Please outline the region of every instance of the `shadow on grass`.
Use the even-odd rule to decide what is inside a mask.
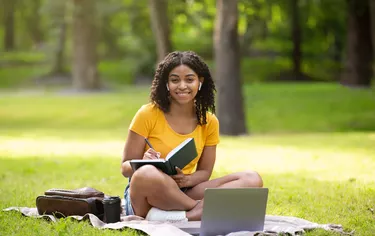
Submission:
[[[357,235],[371,235],[375,230],[375,216],[371,210],[375,208],[375,183],[365,184],[353,179],[344,182],[320,181],[292,173],[263,175],[265,186],[270,189],[267,210],[268,215],[280,215],[300,217],[310,221],[322,224],[330,223],[343,225],[345,229],[355,230]],[[1,209],[12,206],[18,206],[35,207],[35,198],[49,188],[62,188],[71,189],[88,186],[98,189],[109,195],[117,195],[122,197],[127,180],[120,173],[120,160],[109,158],[89,158],[69,157],[61,159],[30,157],[31,158],[18,158],[14,159],[4,157],[0,159],[0,189]],[[80,234],[84,232],[93,235],[105,233],[112,234],[114,233],[92,229],[88,224],[69,223],[65,221],[52,225],[39,220],[22,218],[18,214],[0,212],[0,232],[34,232],[39,235],[46,234],[51,230],[71,234]],[[319,230],[310,235],[327,235],[325,231]],[[230,173],[214,172],[213,177],[217,177]]]

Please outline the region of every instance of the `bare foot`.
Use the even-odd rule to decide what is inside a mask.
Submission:
[[[203,211],[203,200],[200,200],[195,207],[191,209],[192,210],[186,212],[186,216],[188,219],[188,221],[200,221]]]

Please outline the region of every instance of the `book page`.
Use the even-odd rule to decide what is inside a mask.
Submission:
[[[132,162],[144,163],[153,162],[159,162],[163,163],[167,161],[163,159],[150,159],[146,160],[140,159],[134,159],[129,161]]]
[[[189,138],[187,139],[180,144],[170,152],[168,154],[166,157],[166,160],[170,160],[168,159],[170,158],[176,153],[189,142],[194,138]]]

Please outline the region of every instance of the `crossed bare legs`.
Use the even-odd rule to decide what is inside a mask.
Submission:
[[[164,210],[179,210],[186,211],[186,216],[190,222],[191,221],[201,220],[201,217],[203,209],[203,204],[204,190],[207,188],[228,188],[251,187],[262,187],[263,185],[262,179],[256,172],[250,171],[235,173],[222,177],[204,182],[195,186],[184,193],[180,189],[176,183],[172,178],[150,165],[145,165],[137,170],[132,176],[130,188],[130,197],[133,209],[136,215],[143,217],[146,216],[151,207],[155,207]],[[198,202],[197,200],[203,200]]]

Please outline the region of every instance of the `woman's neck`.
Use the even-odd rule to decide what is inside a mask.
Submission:
[[[192,103],[181,105],[177,103],[171,101],[169,114],[172,116],[189,117],[194,117],[195,115],[195,108],[194,103]]]

